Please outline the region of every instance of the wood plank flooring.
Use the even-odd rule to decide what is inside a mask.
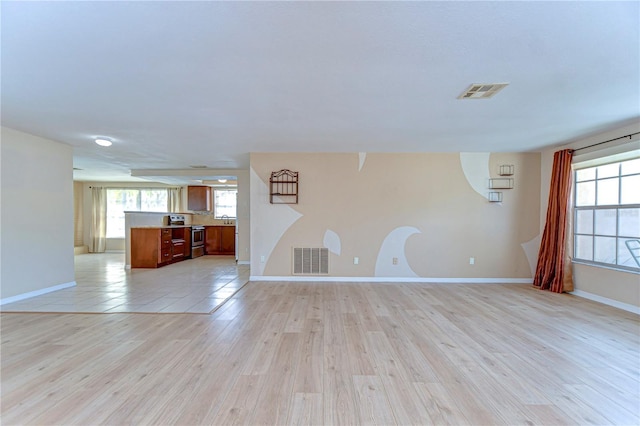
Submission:
[[[281,425],[430,424],[610,424],[631,425],[640,424],[640,322],[638,316],[577,297],[542,292],[525,285],[403,284],[355,283],[277,283],[251,282],[213,314],[135,314],[1,313],[1,395],[0,420],[3,425],[26,424],[178,424],[182,425],[213,424]]]

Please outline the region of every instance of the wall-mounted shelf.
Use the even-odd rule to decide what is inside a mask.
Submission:
[[[489,189],[512,189],[514,186],[514,179],[512,178],[491,178],[493,179],[489,179]]]
[[[510,176],[514,175],[514,165],[500,165],[499,168],[499,176]]]
[[[271,173],[270,182],[270,204],[298,204],[298,172],[294,172],[287,169],[283,169],[279,171]]]
[[[488,197],[488,201],[493,203],[498,202],[502,202],[503,198],[503,193],[501,192],[489,192]]]
[[[498,178],[490,178],[488,181],[488,187],[490,190],[503,189],[514,189],[514,178],[507,176],[513,176],[515,169],[514,165],[508,164],[501,164],[498,169]],[[488,194],[487,200],[492,203],[502,203],[503,199],[503,191],[490,191]]]

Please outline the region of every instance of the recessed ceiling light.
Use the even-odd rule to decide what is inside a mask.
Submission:
[[[113,143],[109,140],[104,138],[96,138],[95,141],[95,143],[101,146],[106,147],[113,145],[111,144]]]
[[[492,97],[498,92],[508,85],[508,83],[474,83],[469,86],[457,99],[487,99]]]
[[[218,182],[222,183],[226,183],[227,181],[227,179],[218,179]]]

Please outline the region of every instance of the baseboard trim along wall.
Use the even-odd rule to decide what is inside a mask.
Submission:
[[[297,282],[364,282],[387,283],[462,283],[485,284],[533,284],[533,278],[439,278],[405,277],[340,277],[318,276],[250,276],[250,281],[274,281]]]
[[[587,299],[604,304],[620,309],[633,313],[640,315],[640,307],[625,303],[590,293],[583,291],[579,290],[575,290],[569,294]]]
[[[41,295],[60,290],[71,287],[76,286],[76,281],[71,281],[73,282],[69,282],[45,288],[13,296],[2,299],[0,299],[0,306],[6,304],[30,298]]]
[[[89,253],[89,249],[88,246],[84,245],[85,246],[75,246],[74,249],[74,255],[88,254]]]
[[[237,264],[240,265],[250,265],[251,262],[249,261],[238,261]]]

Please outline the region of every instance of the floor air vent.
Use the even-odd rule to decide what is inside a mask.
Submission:
[[[293,275],[328,275],[328,248],[293,248]]]

